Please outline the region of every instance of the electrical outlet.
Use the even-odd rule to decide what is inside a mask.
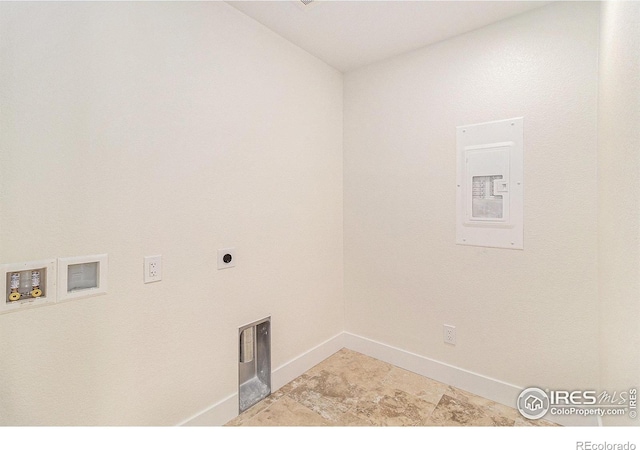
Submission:
[[[237,257],[235,248],[227,248],[223,249],[218,249],[218,270],[228,268],[235,267],[237,261]]]
[[[456,330],[455,326],[447,325],[446,324],[442,327],[444,327],[444,342],[453,345],[457,344],[456,343]]]
[[[144,258],[144,283],[149,283],[159,281],[162,279],[162,258],[160,254],[156,256],[149,256]]]

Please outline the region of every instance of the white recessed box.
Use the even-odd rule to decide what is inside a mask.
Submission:
[[[457,127],[457,205],[456,244],[501,248],[523,249],[523,117]]]
[[[63,258],[58,258],[58,301],[64,301],[104,294],[107,292],[108,260],[108,254],[93,255]]]
[[[3,294],[0,300],[0,313],[5,313],[31,307],[56,303],[56,259],[49,259],[28,262],[4,264],[0,266],[0,290]]]

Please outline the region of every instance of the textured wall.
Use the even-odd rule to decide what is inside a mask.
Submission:
[[[570,2],[551,5],[417,51],[345,74],[344,210],[346,330],[351,332],[519,386],[540,385],[555,388],[593,388],[598,384],[597,173],[596,120],[599,4]],[[524,116],[524,251],[495,249],[455,245],[456,126],[509,118]],[[443,344],[443,323],[457,326],[457,346]]]
[[[604,2],[602,6],[600,57],[599,102],[599,155],[598,159],[599,203],[599,262],[601,314],[601,388],[610,391],[625,391],[632,387],[640,387],[640,286],[640,54],[640,2]],[[628,416],[603,418],[606,425],[639,425],[638,419],[631,421]]]
[[[176,424],[236,391],[236,327],[272,314],[274,369],[344,329],[351,332],[510,383],[565,388],[627,389],[640,379],[637,327],[640,265],[638,224],[639,70],[638,5],[629,2],[604,4],[598,43],[599,4],[571,2],[553,5],[345,75],[344,183],[345,303],[342,299],[342,234],[343,200],[342,75],[222,3],[37,4],[0,2],[0,263],[107,252],[110,258],[109,295],[0,316],[0,424]],[[516,116],[525,117],[525,251],[515,251],[455,246],[455,126]],[[148,285],[142,284],[142,256],[161,253],[164,258],[164,281]],[[235,269],[218,272],[215,267],[216,249],[235,245],[240,261]],[[458,343],[454,348],[442,343],[442,323],[457,325]],[[604,423],[626,424],[621,418]]]
[[[271,314],[274,369],[343,330],[342,267],[342,75],[222,2],[0,3],[0,156],[1,208],[0,263],[108,252],[110,266],[109,295],[0,316],[0,424],[97,424],[158,425],[177,424],[237,390],[237,327]],[[158,283],[143,285],[143,255],[163,254],[164,280]],[[216,250],[235,245],[240,259],[235,269],[216,271]]]

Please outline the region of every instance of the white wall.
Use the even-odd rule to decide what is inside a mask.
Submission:
[[[601,307],[601,389],[621,392],[640,385],[640,287],[640,127],[640,9],[640,2],[603,2],[601,13],[601,28],[598,126],[599,130],[598,176],[599,186],[599,283]],[[620,417],[604,417],[605,425],[638,425],[637,419],[633,421],[627,415]]]
[[[560,389],[594,388],[598,383],[597,165],[596,128],[599,4],[570,2],[551,5],[423,49],[345,74],[344,207],[346,331],[518,386],[536,385]],[[456,126],[509,118],[524,116],[525,151],[524,251],[455,246]],[[457,326],[457,346],[444,345],[442,324]]]
[[[0,425],[127,424],[175,425],[236,391],[237,326],[271,314],[274,369],[343,330],[513,384],[571,388],[627,389],[640,379],[637,324],[640,313],[639,156],[639,5],[627,2],[603,4],[599,38],[599,4],[571,2],[553,5],[344,75],[344,214],[345,302],[343,298],[342,75],[223,3],[0,3],[0,263],[107,252],[110,258],[110,292],[104,296],[0,316]],[[516,116],[525,117],[525,251],[516,251],[455,246],[455,126]],[[164,281],[148,285],[142,284],[142,256],[161,253],[164,258]],[[235,270],[215,270],[216,249],[235,245],[240,261]],[[458,343],[454,348],[442,343],[442,323],[457,325]],[[628,424],[624,419],[605,420],[605,424]]]
[[[1,3],[0,8],[0,178],[1,182],[0,263],[108,252],[110,269],[109,295],[0,316],[0,425],[79,424],[173,425],[237,391],[237,327],[271,314],[274,369],[343,330],[342,265],[342,75],[222,2],[188,3]],[[142,270],[143,255],[163,254],[164,281],[144,285]],[[216,249],[235,245],[240,259],[235,269],[216,271]]]

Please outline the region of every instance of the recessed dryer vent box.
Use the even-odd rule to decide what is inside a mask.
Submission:
[[[271,394],[271,360],[270,317],[258,321],[239,328],[239,414],[248,409]]]
[[[0,266],[0,287],[3,297],[0,301],[0,313],[16,311],[23,308],[56,303],[56,263],[55,259],[50,259],[20,263],[5,264]]]
[[[105,253],[99,255],[83,256],[58,259],[58,301],[64,301],[104,294],[107,290],[108,257]]]
[[[505,120],[457,127],[457,206],[456,243],[464,245],[517,249],[523,249],[523,117]]]

